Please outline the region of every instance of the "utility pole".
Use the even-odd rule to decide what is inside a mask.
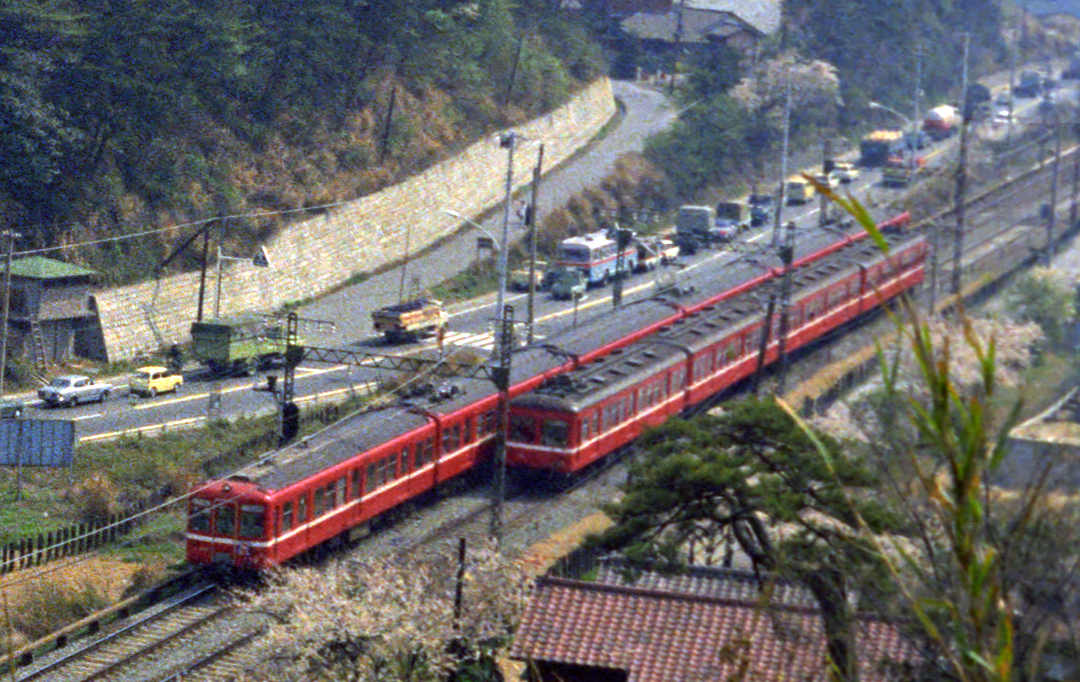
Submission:
[[[965,32],[963,40],[963,53],[961,97],[961,124],[959,157],[956,178],[955,204],[956,222],[953,244],[953,260],[951,280],[951,290],[954,295],[959,296],[961,291],[961,269],[963,246],[965,235],[966,170],[968,139],[968,127],[971,113],[967,104],[966,96],[968,84],[968,56],[970,35]]]
[[[534,337],[535,314],[534,305],[536,290],[536,283],[535,279],[536,271],[537,243],[538,194],[542,173],[542,165],[545,146],[541,143],[539,147],[537,164],[533,173],[531,202],[526,214],[526,227],[528,231],[529,247],[529,265],[527,311],[527,343],[532,344]]]
[[[22,235],[6,229],[2,234],[7,239],[5,259],[3,305],[2,322],[3,327],[0,338],[0,400],[3,400],[5,386],[7,349],[9,333],[10,294],[11,290],[11,266],[13,254],[14,241]]]
[[[1054,121],[1055,133],[1055,149],[1052,174],[1051,195],[1047,227],[1046,267],[1051,267],[1055,252],[1055,228],[1060,159],[1062,142],[1061,127],[1055,111]]]
[[[506,464],[506,451],[509,428],[509,393],[511,365],[511,346],[507,341],[512,333],[513,325],[513,306],[505,306],[501,311],[499,337],[502,341],[498,345],[498,364],[494,382],[499,393],[498,414],[499,426],[496,438],[495,467],[493,486],[493,498],[491,524],[491,535],[495,539],[497,551],[501,551],[503,538],[503,505],[505,494]]]
[[[781,170],[780,186],[778,196],[772,240],[774,247],[780,243],[780,233],[783,217],[783,210],[786,200],[787,164],[789,141],[791,104],[791,77],[789,72],[787,77],[783,123]]]
[[[779,366],[777,396],[781,397],[785,394],[788,359],[786,344],[789,329],[789,319],[790,297],[792,285],[792,264],[794,259],[795,241],[795,222],[789,222],[786,227],[783,244],[779,251],[784,270],[782,276],[780,298],[780,315],[778,335],[778,358]]]
[[[1005,142],[1008,147],[1011,143],[1014,109],[1015,70],[1017,53],[1019,45],[1019,32],[1014,28],[1012,38],[1012,43],[1010,51],[1009,78],[1008,117]]]

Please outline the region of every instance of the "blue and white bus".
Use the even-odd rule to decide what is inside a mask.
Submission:
[[[600,231],[581,236],[568,238],[560,244],[557,264],[559,267],[579,269],[584,273],[589,284],[607,284],[615,278],[618,256],[618,243],[605,232]],[[623,273],[631,273],[637,266],[637,250],[632,243],[623,251]]]

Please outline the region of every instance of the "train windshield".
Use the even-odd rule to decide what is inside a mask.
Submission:
[[[541,441],[543,445],[557,447],[565,447],[568,443],[569,423],[565,421],[556,419],[550,419],[544,421],[541,428]]]
[[[529,416],[517,414],[511,414],[510,419],[510,426],[509,440],[514,442],[527,443],[532,443],[536,440],[534,431],[535,427],[533,418]]]
[[[210,519],[209,508],[211,504],[209,500],[194,498],[191,502],[189,513],[188,527],[190,531],[197,532],[208,532],[210,529]]]
[[[236,510],[235,505],[229,504],[223,504],[218,507],[214,516],[214,534],[219,536],[230,537],[234,536],[236,525]]]
[[[246,538],[262,538],[264,535],[264,528],[265,506],[254,504],[243,504],[240,509],[239,537]]]

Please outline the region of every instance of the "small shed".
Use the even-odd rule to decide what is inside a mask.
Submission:
[[[98,273],[87,268],[40,256],[12,260],[10,271],[11,284],[8,317],[8,355],[14,356],[24,355],[40,368],[47,364],[70,360],[74,356],[98,359],[105,359],[105,348],[92,289]]]

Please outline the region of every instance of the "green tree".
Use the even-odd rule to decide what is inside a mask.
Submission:
[[[1020,322],[1035,322],[1042,329],[1048,340],[1054,347],[1060,347],[1064,341],[1066,325],[1072,321],[1076,314],[1076,294],[1068,285],[1063,276],[1056,272],[1046,268],[1035,268],[1018,279],[1007,295],[1007,306],[1012,316]]]
[[[848,599],[852,587],[872,591],[884,568],[860,533],[865,526],[879,532],[897,527],[894,517],[868,495],[878,482],[858,459],[845,455],[840,443],[822,434],[810,434],[772,400],[749,399],[729,405],[721,416],[703,416],[690,420],[675,419],[642,437],[639,459],[633,463],[620,500],[604,508],[615,524],[590,542],[605,550],[618,550],[633,563],[659,559],[675,567],[721,551],[725,538],[735,544],[758,569],[794,577],[809,588],[820,605],[826,628],[830,658],[844,680],[857,679],[853,622]],[[829,456],[819,456],[818,446]]]

